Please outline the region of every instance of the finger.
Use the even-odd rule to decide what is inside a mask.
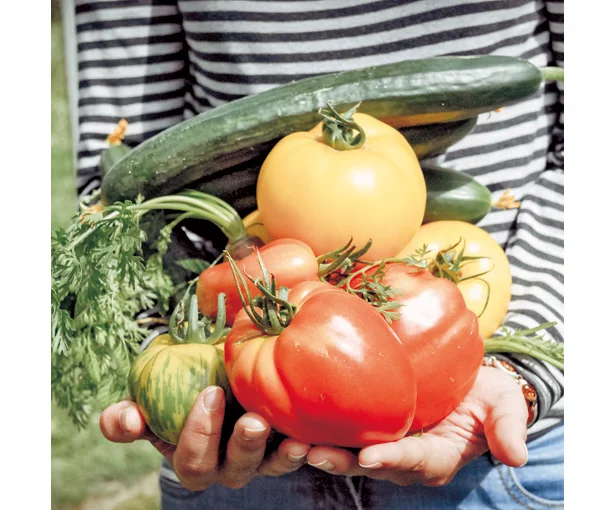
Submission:
[[[308,455],[307,462],[313,467],[334,474],[341,474],[349,476],[360,476],[362,469],[359,465],[356,454],[350,451],[345,449],[326,446],[315,446],[310,451]]]
[[[224,391],[219,387],[214,386],[204,389],[196,400],[187,418],[181,433],[173,458],[173,468],[183,486],[190,490],[204,490],[215,482],[218,469],[218,454],[224,416],[225,405]]]
[[[145,422],[135,402],[127,400],[124,400],[108,407],[100,414],[99,424],[102,434],[110,441],[120,443],[129,443],[141,438],[143,440],[146,428]]]
[[[173,465],[173,457],[176,450],[176,446],[168,443],[161,439],[150,433],[151,437],[149,440],[159,453],[166,457],[170,464]]]
[[[236,423],[232,434],[228,442],[226,453],[226,457],[219,481],[223,485],[230,488],[240,488],[252,480],[257,473],[259,467],[263,461],[268,437],[271,429],[267,421],[256,413],[245,413]]]
[[[355,476],[367,476],[374,479],[381,480],[393,480],[396,474],[387,469],[370,469],[360,466],[358,459],[357,454],[350,450],[325,446],[316,446],[311,449],[308,455],[308,462],[311,466],[336,475]]]
[[[441,486],[449,482],[464,463],[464,457],[459,450],[451,447],[449,440],[435,436],[423,436],[421,437],[406,437],[396,442],[376,445],[365,448],[359,452],[358,461],[360,466],[373,471],[387,470],[397,473],[391,478],[395,483],[406,485],[420,481],[423,485],[434,486]]]
[[[504,464],[513,467],[524,466],[528,459],[528,452],[526,444],[527,432],[527,421],[528,413],[524,398],[519,388],[515,385],[506,397],[498,400],[494,404],[489,410],[484,423],[484,429],[489,449],[494,457]]]
[[[258,470],[258,474],[269,476],[281,476],[290,472],[297,470],[307,462],[307,456],[310,450],[310,445],[288,438],[282,441],[277,449],[268,458],[263,461]]]

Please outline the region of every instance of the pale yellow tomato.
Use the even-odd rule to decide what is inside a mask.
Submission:
[[[422,223],[426,202],[426,185],[417,157],[405,138],[395,129],[368,115],[357,113],[353,118],[365,132],[366,142],[359,148],[348,150],[336,150],[322,139],[322,122],[308,132],[293,133],[280,140],[268,155],[261,168],[257,183],[257,203],[263,223],[273,239],[294,238],[307,243],[317,256],[341,248],[352,238],[358,247],[363,246],[371,239],[373,244],[363,259],[372,261],[393,256],[412,238]]]
[[[462,293],[467,307],[479,316],[479,333],[485,339],[489,337],[501,326],[507,312],[511,297],[512,278],[508,258],[496,241],[484,230],[472,224],[459,221],[436,221],[422,226],[404,249],[399,252],[398,256],[412,255],[425,244],[430,251],[427,257],[431,261],[439,251],[444,250],[462,240],[461,244],[454,250],[458,252],[461,247],[465,246],[464,256],[485,257],[474,261],[465,262],[458,276],[463,279],[488,271],[484,275],[459,282],[458,287]]]

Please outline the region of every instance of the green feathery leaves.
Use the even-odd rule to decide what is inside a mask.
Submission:
[[[132,361],[148,332],[139,326],[135,319],[140,312],[157,306],[162,311],[167,311],[174,284],[164,271],[162,258],[168,247],[172,226],[163,227],[155,245],[155,252],[145,261],[143,255],[143,244],[147,239],[139,221],[144,211],[130,210],[131,202],[106,207],[103,211],[78,218],[66,229],[57,230],[52,238],[51,340],[52,354],[52,395],[60,407],[65,409],[79,428],[85,426],[95,405],[106,406],[124,397],[126,377]]]

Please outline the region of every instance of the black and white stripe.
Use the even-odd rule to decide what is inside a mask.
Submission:
[[[506,1],[426,0],[356,0],[347,3],[334,0],[110,0],[94,2],[76,1],[79,98],[78,186],[82,193],[99,185],[98,159],[106,137],[121,117],[129,121],[126,143],[133,146],[180,121],[212,107],[298,79],[342,70],[440,55],[494,54],[520,56],[539,66],[564,64],[563,23],[563,1],[510,0]],[[553,320],[559,324],[545,335],[563,342],[564,294],[563,259],[563,84],[549,83],[532,97],[500,112],[481,115],[475,131],[436,160],[451,168],[466,171],[490,188],[495,199],[509,187],[521,204],[520,210],[494,210],[479,224],[504,247],[513,267],[513,298],[505,324],[512,327],[531,327]],[[563,374],[549,366],[526,357],[516,357],[511,360],[539,390],[540,420],[529,430],[532,437],[563,420]],[[232,169],[211,180],[209,188],[244,212],[254,207],[255,170]]]

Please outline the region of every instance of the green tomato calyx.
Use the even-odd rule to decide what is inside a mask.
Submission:
[[[366,143],[366,135],[363,129],[352,118],[360,103],[350,109],[342,114],[338,113],[334,108],[331,102],[328,102],[326,107],[320,109],[319,114],[323,117],[322,138],[325,143],[334,149],[341,151],[359,149]]]
[[[188,291],[183,299],[178,304],[171,315],[169,323],[169,334],[174,341],[179,344],[194,343],[209,344],[213,344],[217,343],[225,337],[229,332],[229,328],[225,327],[226,319],[226,314],[225,303],[226,297],[224,293],[218,294],[218,312],[214,326],[210,318],[204,316],[202,320],[199,319],[198,301],[196,295],[189,296]],[[188,315],[185,319],[185,305],[189,301]]]
[[[265,333],[269,335],[278,335],[288,326],[295,315],[297,310],[296,306],[288,301],[289,291],[287,287],[277,287],[275,276],[267,270],[257,248],[255,248],[262,274],[262,278],[256,278],[242,274],[235,261],[228,252],[224,252],[231,267],[232,274],[244,309],[251,321]],[[246,278],[250,280],[260,293],[257,297],[252,297]]]

